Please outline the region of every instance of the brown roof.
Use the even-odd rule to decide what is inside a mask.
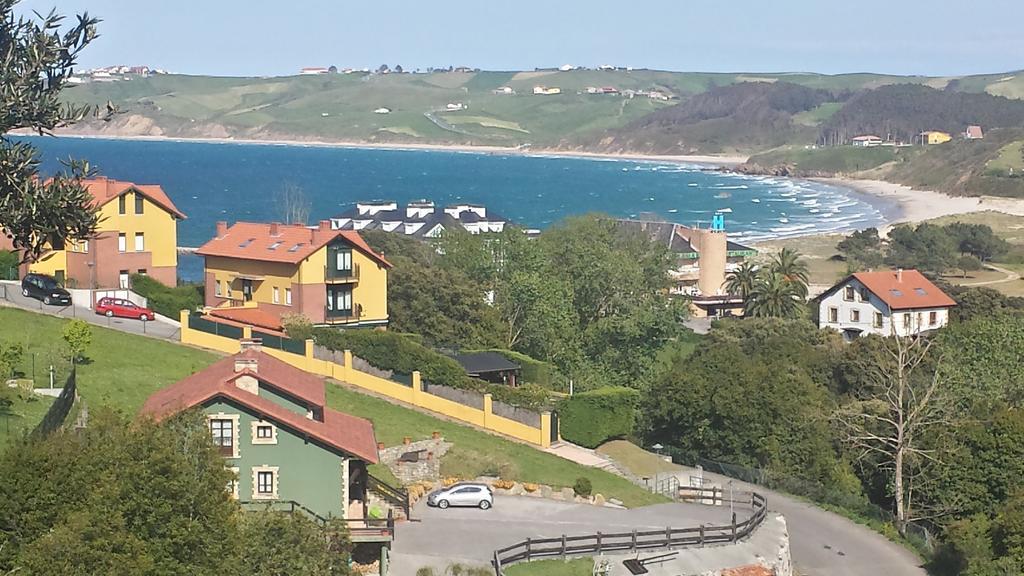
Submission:
[[[257,308],[214,308],[207,313],[217,319],[227,320],[233,323],[271,330],[277,332],[281,332],[283,328],[280,316],[270,312]]]
[[[983,132],[981,127],[977,125],[972,125],[967,127],[966,133],[969,138],[973,138],[978,139],[983,138]]]
[[[912,270],[893,271],[859,272],[852,275],[870,291],[894,310],[927,308],[948,307],[956,306],[956,302],[923,276],[918,270]]]
[[[93,198],[93,205],[98,208],[129,191],[136,191],[149,199],[178,218],[185,219],[186,217],[175,205],[159,185],[138,185],[131,182],[118,181],[102,177],[82,181],[83,186],[89,191]]]
[[[297,264],[337,238],[341,238],[360,251],[390,269],[391,264],[381,255],[373,251],[355,230],[331,230],[329,222],[322,222],[316,227],[292,224],[237,222],[225,230],[223,234],[212,239],[198,249],[196,253],[205,256],[217,256],[242,259]]]
[[[373,463],[378,461],[375,436],[372,423],[368,420],[346,414],[324,407],[325,398],[323,381],[315,376],[292,366],[261,351],[247,350],[216,362],[205,369],[151,395],[144,404],[142,413],[160,419],[219,398],[244,406],[261,417],[306,435],[326,445]],[[261,387],[265,385],[322,409],[323,422],[310,419],[265,398],[243,390],[233,383],[242,375],[250,375],[259,381]],[[246,369],[235,372],[235,359],[255,360],[257,371]]]

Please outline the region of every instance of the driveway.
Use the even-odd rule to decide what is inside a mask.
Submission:
[[[133,319],[115,318],[109,318],[95,314],[91,309],[77,306],[51,306],[34,299],[22,296],[18,282],[0,281],[0,304],[64,318],[80,318],[92,324],[134,334],[177,341],[180,335],[180,328],[172,323],[161,320],[156,320],[145,322]]]
[[[485,511],[474,508],[451,508],[444,510],[427,507],[424,498],[414,508],[412,514],[415,521],[402,523],[397,526],[391,565],[393,574],[414,574],[418,568],[429,565],[443,570],[452,561],[476,565],[489,563],[495,550],[529,538],[601,533],[626,532],[636,529],[658,529],[706,524],[723,525],[730,522],[729,507],[674,503],[663,504],[628,510],[557,501],[521,496],[495,495],[493,508]],[[749,513],[749,509],[736,507],[737,516],[741,521]]]
[[[770,511],[779,513],[786,517],[791,543],[791,551],[797,574],[808,576],[926,576],[926,571],[921,566],[921,560],[911,551],[870,529],[808,503],[756,486],[733,480],[733,487],[738,490],[755,490],[767,498]],[[731,480],[727,477],[704,472],[704,480],[724,486]],[[677,473],[681,483],[687,484],[693,471],[689,470]]]

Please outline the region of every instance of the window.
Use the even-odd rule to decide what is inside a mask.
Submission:
[[[870,299],[870,293],[868,289],[866,288],[861,288],[860,291],[860,298],[862,302],[868,302]]]
[[[213,285],[214,283],[215,296],[222,296],[222,292],[221,283],[219,280],[214,280]]]
[[[350,287],[332,288],[328,289],[327,298],[327,306],[328,312],[332,312],[337,316],[350,316],[352,311],[352,292]]]
[[[147,269],[138,269],[138,274],[143,276],[147,275]]]
[[[878,328],[883,328],[883,317],[882,313],[876,312],[874,315],[873,327]]]
[[[844,301],[854,301],[855,292],[855,288],[852,286],[846,286],[844,289]]]
[[[235,438],[235,420],[227,418],[211,418],[209,422],[214,445],[217,447],[221,455],[228,457],[237,457]]]
[[[138,193],[134,193],[135,203],[135,214],[140,215],[144,213],[144,197]]]
[[[136,252],[142,252],[145,250],[144,243],[144,233],[138,232],[140,233],[135,233],[135,242],[134,244]]]
[[[127,248],[126,247],[126,234],[122,233],[118,233],[118,251],[122,253],[126,252]]]
[[[83,240],[82,243],[81,247],[81,251],[84,253],[89,253],[89,241],[87,240]]]
[[[279,288],[275,286],[275,287],[272,288],[272,302],[277,305],[280,301],[280,292]]]
[[[130,274],[129,270],[119,270],[119,288],[124,289],[128,289],[130,282]]]
[[[257,445],[277,444],[277,430],[275,425],[265,421],[253,421],[251,425],[251,438],[252,444]]]
[[[925,289],[918,287],[913,289],[917,295],[925,296],[927,293]]]
[[[239,483],[238,479],[239,469],[236,467],[232,467],[228,469],[233,473],[232,479],[228,483],[226,487],[227,491],[231,495],[232,499],[239,500]]]
[[[828,311],[828,323],[838,323],[838,308],[834,307],[830,307]]]
[[[278,498],[278,467],[273,467],[264,465],[252,467],[253,487],[252,499],[257,500],[270,500]]]
[[[938,322],[938,315],[937,311],[933,311],[929,312],[929,325],[933,326],[937,324]]]
[[[118,210],[120,215],[126,215],[126,195],[121,195],[118,200]]]
[[[285,304],[290,306],[291,304],[292,306],[292,292],[290,288],[286,288],[285,291]]]
[[[271,244],[268,248],[268,250],[275,250],[283,243],[279,241],[275,241],[275,242]]]
[[[859,323],[860,321],[860,310],[856,309],[851,309],[850,312],[850,321],[855,323]]]
[[[903,327],[909,329],[911,324],[911,314],[909,313],[904,313],[903,316]]]
[[[350,250],[342,250],[337,252],[336,257],[336,270],[341,271],[350,271],[352,268],[352,255]]]

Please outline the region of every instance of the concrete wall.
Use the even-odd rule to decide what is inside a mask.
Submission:
[[[420,373],[414,372],[411,387],[363,372],[353,367],[352,351],[344,351],[344,364],[338,364],[313,357],[314,342],[307,339],[305,354],[300,355],[264,346],[263,351],[294,366],[312,373],[344,382],[362,389],[487,430],[546,448],[550,445],[551,427],[551,414],[545,411],[539,415],[540,427],[534,427],[494,413],[492,397],[488,394],[483,395],[483,409],[477,409],[423,391]],[[188,328],[188,311],[181,311],[181,342],[187,344],[231,354],[240,352],[239,341]],[[251,328],[247,327],[243,329],[243,338],[251,337]]]

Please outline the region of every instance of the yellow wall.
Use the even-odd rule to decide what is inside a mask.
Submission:
[[[942,132],[929,132],[925,134],[927,144],[939,144],[947,142],[952,140],[952,136],[950,134]]]
[[[484,395],[484,409],[480,410],[423,392],[419,371],[413,373],[413,385],[409,387],[352,368],[352,353],[346,349],[344,366],[313,357],[313,340],[307,340],[305,354],[301,355],[267,347],[262,348],[265,352],[298,368],[321,376],[331,378],[383,396],[409,404],[468,424],[546,448],[550,445],[551,415],[547,412],[541,413],[541,428],[536,428],[493,414],[491,394]],[[241,349],[238,341],[228,338],[190,329],[188,323],[189,311],[181,311],[181,342],[230,354],[236,353]],[[243,328],[243,337],[251,337],[251,328]]]
[[[242,283],[233,279],[238,275],[256,276],[265,278],[260,282],[253,282],[253,302],[273,304],[273,287],[279,288],[279,305],[286,306],[286,289],[291,289],[293,283],[300,284],[299,266],[291,264],[206,256],[206,274],[213,273],[215,281],[220,283],[222,287],[220,297],[242,300]],[[297,302],[297,295],[293,293],[293,302]],[[323,274],[322,267],[319,275],[322,280]]]
[[[360,272],[359,279],[353,290],[353,302],[363,305],[363,315],[359,321],[382,321],[388,319],[388,302],[387,279],[388,269],[360,251],[353,249],[353,262],[359,266]]]
[[[119,201],[116,197],[98,209],[99,221],[97,228],[97,235],[108,233],[116,236],[121,233],[126,234],[126,248],[128,252],[135,252],[135,233],[144,234],[144,252],[152,253],[152,267],[177,267],[177,219],[167,210],[143,196],[143,214],[135,214],[135,193],[131,191],[125,193],[126,215],[119,214]],[[29,266],[30,271],[52,275],[58,270],[67,270],[65,250],[52,252],[53,256]],[[96,250],[95,245],[90,245],[90,250]]]

